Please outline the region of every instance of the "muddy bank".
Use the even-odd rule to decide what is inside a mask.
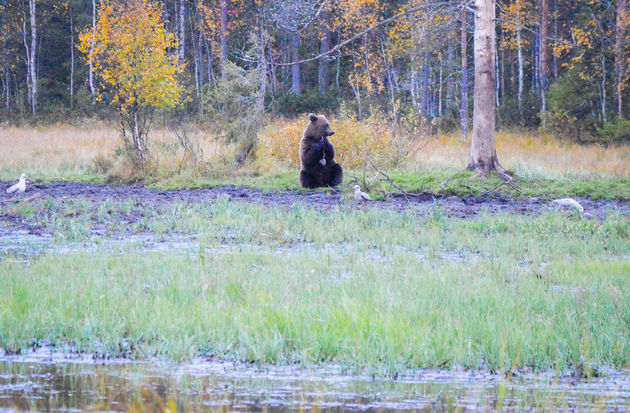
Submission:
[[[90,183],[68,182],[57,182],[48,184],[31,184],[25,193],[15,197],[5,195],[0,198],[0,207],[6,211],[8,205],[12,205],[20,198],[27,198],[36,194],[39,198],[60,201],[80,198],[94,204],[98,204],[107,201],[118,203],[134,200],[140,205],[150,206],[167,203],[180,202],[211,202],[220,197],[239,202],[259,203],[268,206],[289,206],[300,204],[315,207],[324,211],[346,205],[355,205],[350,196],[342,194],[341,190],[334,192],[321,192],[301,193],[285,190],[265,191],[242,187],[226,186],[210,188],[175,190],[164,191],[151,189],[142,184],[112,186]],[[535,198],[522,200],[492,197],[446,197],[430,194],[425,194],[418,197],[406,198],[402,196],[390,196],[388,200],[370,202],[369,207],[396,209],[403,209],[441,205],[448,216],[464,218],[476,215],[484,209],[491,213],[506,212],[520,214],[534,214],[550,207],[548,202]],[[623,214],[630,214],[630,202],[607,200],[595,201],[582,198],[577,198],[586,211],[596,217],[601,217],[612,211],[618,211]],[[0,188],[8,187],[12,182],[0,182]]]
[[[414,210],[422,214],[437,206],[444,215],[464,219],[474,217],[484,211],[491,214],[506,213],[525,215],[536,215],[553,208],[548,201],[533,198],[524,200],[490,197],[444,197],[428,194],[416,197],[390,196],[386,201],[376,201],[359,206],[349,194],[344,194],[341,190],[322,192],[299,193],[295,191],[281,190],[267,191],[242,187],[228,186],[209,188],[162,191],[151,189],[142,184],[114,186],[90,183],[68,182],[56,182],[48,184],[30,184],[25,193],[17,195],[0,194],[0,240],[9,243],[19,243],[29,235],[44,237],[51,236],[51,207],[63,210],[61,218],[55,225],[61,226],[72,218],[84,218],[85,224],[80,239],[96,236],[106,236],[110,238],[125,238],[133,234],[147,232],[146,228],[134,227],[150,216],[154,216],[166,207],[182,204],[191,206],[214,202],[218,199],[226,199],[232,202],[259,204],[270,208],[300,206],[311,207],[323,212],[329,212],[339,208],[378,208],[396,211]],[[587,213],[595,219],[601,219],[611,212],[630,215],[630,202],[603,200],[578,199]],[[12,182],[0,182],[0,188],[8,187]],[[42,238],[34,241],[39,242],[47,241]]]

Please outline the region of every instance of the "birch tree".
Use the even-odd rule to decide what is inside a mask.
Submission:
[[[495,90],[496,84],[495,59],[496,49],[495,11],[496,7],[495,0],[475,0],[474,56],[475,69],[474,88],[473,131],[470,154],[470,163],[469,168],[476,171],[480,175],[487,176],[490,171],[495,170],[505,179],[510,179],[498,161],[496,150],[495,120]]]

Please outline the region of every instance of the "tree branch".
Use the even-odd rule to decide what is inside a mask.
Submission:
[[[372,25],[346,40],[336,45],[328,51],[313,57],[294,62],[284,63],[275,63],[275,66],[289,66],[311,62],[332,54],[336,52],[346,45],[358,39],[377,28],[407,15],[415,13],[429,8],[446,7],[450,6],[456,9],[460,9],[469,6],[470,1],[465,2],[458,5],[447,1],[440,1],[429,3],[402,12]]]

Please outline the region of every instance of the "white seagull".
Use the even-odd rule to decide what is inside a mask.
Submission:
[[[360,186],[355,184],[354,189],[354,197],[356,201],[361,202],[372,201],[371,197],[366,193],[362,192]]]
[[[562,207],[568,207],[573,208],[577,210],[582,214],[584,213],[584,209],[582,205],[574,199],[572,198],[564,198],[560,199],[556,199],[551,202],[555,204]]]
[[[8,193],[16,193],[16,194],[25,192],[26,187],[26,183],[25,174],[21,174],[18,182],[5,190]]]

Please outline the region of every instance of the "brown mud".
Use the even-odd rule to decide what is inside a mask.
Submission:
[[[161,190],[152,189],[143,184],[112,186],[102,184],[73,182],[56,182],[44,184],[38,183],[30,184],[25,193],[12,196],[2,193],[0,197],[0,240],[5,239],[13,234],[20,233],[43,236],[49,235],[47,230],[40,225],[25,219],[19,209],[30,206],[41,214],[45,213],[45,202],[63,205],[81,202],[83,209],[68,214],[68,218],[86,213],[91,215],[91,235],[106,235],[107,227],[96,222],[95,217],[99,207],[106,203],[113,205],[130,204],[129,212],[110,219],[123,228],[130,228],[148,214],[154,214],[155,210],[168,205],[180,203],[193,205],[201,203],[211,203],[219,199],[227,199],[231,202],[259,204],[270,208],[300,206],[312,207],[324,213],[343,208],[379,208],[397,211],[414,210],[421,212],[437,206],[443,210],[444,215],[463,219],[472,218],[484,211],[491,214],[506,213],[522,215],[537,215],[543,211],[555,209],[547,200],[534,198],[521,200],[512,198],[490,197],[445,197],[434,194],[425,194],[415,197],[392,195],[385,201],[374,201],[364,205],[359,205],[341,190],[303,193],[286,190],[266,191],[244,187],[226,186],[199,189]],[[630,216],[630,202],[607,200],[596,201],[578,198],[589,216],[599,220],[612,212]],[[12,182],[0,182],[0,188],[9,187]]]
[[[151,189],[143,184],[112,186],[102,184],[73,182],[56,182],[47,184],[31,184],[25,193],[15,196],[1,196],[0,207],[4,208],[22,198],[27,198],[39,193],[38,197],[59,200],[78,198],[97,204],[105,201],[122,202],[134,199],[140,204],[148,206],[181,201],[188,202],[211,202],[220,197],[226,197],[231,200],[240,202],[259,203],[268,206],[291,206],[297,204],[312,206],[325,211],[341,206],[354,204],[349,197],[344,197],[341,191],[299,193],[295,191],[283,190],[266,191],[244,187],[226,186],[209,188],[170,190],[166,191]],[[491,213],[505,212],[521,214],[534,214],[550,207],[548,200],[536,198],[522,200],[502,197],[468,197],[444,196],[426,193],[418,197],[406,197],[392,194],[387,201],[372,201],[370,207],[398,209],[412,208],[418,206],[442,205],[449,216],[464,218],[476,215],[484,208]],[[614,209],[623,214],[630,214],[630,201],[605,200],[595,201],[583,198],[575,198],[584,206],[585,211],[596,217],[602,217]],[[9,187],[13,182],[0,182],[0,188]]]

